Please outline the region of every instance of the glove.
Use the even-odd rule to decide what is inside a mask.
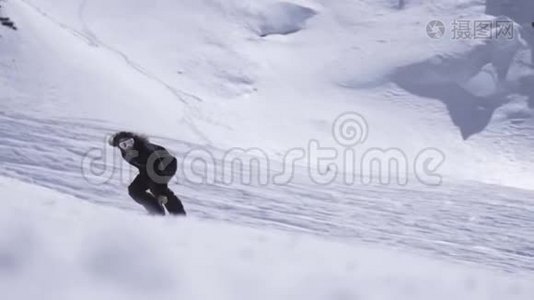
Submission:
[[[161,195],[157,197],[158,203],[161,205],[166,205],[168,201],[167,197],[162,195]]]

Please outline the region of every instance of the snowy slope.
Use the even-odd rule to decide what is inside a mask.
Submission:
[[[4,299],[143,299],[151,298],[168,299],[324,299],[531,299],[534,294],[534,287],[528,277],[523,278],[448,264],[368,247],[353,247],[318,239],[263,230],[261,231],[215,223],[208,223],[193,219],[159,219],[78,201],[70,196],[10,179],[0,177],[0,187],[5,198],[0,215],[0,290]],[[30,199],[20,195],[39,195]]]
[[[474,263],[512,272],[534,272],[533,246],[534,214],[533,194],[529,191],[473,182],[445,182],[438,187],[412,183],[406,186],[357,185],[348,185],[341,181],[324,185],[311,181],[306,171],[297,169],[289,184],[248,184],[240,180],[231,184],[220,182],[199,182],[185,173],[192,166],[184,164],[187,153],[199,146],[166,138],[154,138],[155,142],[163,144],[174,150],[183,168],[171,186],[183,200],[191,216],[234,223],[261,228],[269,228],[325,236],[349,242],[367,242],[456,261]],[[51,188],[87,201],[137,212],[144,210],[127,195],[127,187],[136,174],[103,140],[108,128],[90,122],[47,120],[16,114],[1,114],[0,121],[3,140],[0,150],[2,165],[0,174]],[[211,152],[220,155],[223,151],[211,148]],[[218,168],[215,175],[218,179],[222,170]]]
[[[368,120],[370,131],[365,147],[396,147],[413,157],[421,148],[436,147],[448,158],[441,171],[453,177],[529,188],[532,174],[532,114],[526,97],[520,95],[521,84],[527,77],[525,43],[518,34],[511,41],[452,40],[450,36],[437,41],[429,38],[425,31],[428,20],[439,19],[448,24],[456,18],[489,19],[479,1],[457,1],[446,4],[441,1],[410,1],[402,11],[389,1],[307,1],[277,2],[273,0],[251,1],[159,1],[152,3],[124,1],[59,1],[19,0],[10,2],[6,9],[23,29],[16,33],[7,32],[2,42],[10,55],[4,57],[4,72],[15,78],[4,78],[4,85],[9,91],[3,104],[10,110],[32,107],[34,111],[58,116],[81,117],[111,122],[119,126],[219,147],[261,147],[273,156],[292,147],[301,147],[314,137],[331,146],[340,146],[331,139],[329,124],[342,113],[355,110]],[[512,71],[503,83],[494,78],[499,71],[509,67]],[[69,86],[62,82],[69,77]]]
[[[396,1],[302,0],[297,1],[181,0],[138,1],[126,0],[9,0],[0,11],[16,23],[18,31],[0,25],[0,190],[10,198],[8,208],[0,212],[2,235],[0,258],[6,252],[5,269],[21,270],[1,287],[43,280],[50,265],[60,265],[60,277],[74,287],[58,286],[57,298],[69,299],[75,294],[116,299],[134,285],[167,298],[176,293],[189,293],[187,299],[234,299],[259,293],[265,298],[344,299],[454,298],[463,299],[526,299],[533,295],[527,281],[534,270],[533,131],[531,78],[533,74],[525,41],[518,35],[508,41],[429,39],[424,27],[433,18],[449,23],[456,18],[491,19],[480,1],[407,1],[404,9],[398,10]],[[305,148],[312,138],[327,146],[345,150],[331,134],[335,118],[348,111],[364,116],[369,127],[367,140],[356,148],[359,153],[374,148],[398,148],[411,160],[424,148],[435,147],[447,158],[438,172],[444,176],[440,186],[425,186],[411,176],[408,185],[346,184],[340,178],[329,184],[318,184],[308,175],[317,165],[301,166],[289,184],[197,183],[181,173],[172,185],[194,220],[161,220],[144,217],[141,208],[128,198],[126,187],[135,174],[105,143],[107,135],[121,128],[144,132],[176,153],[185,170],[192,166],[185,159],[191,150],[210,151],[218,165],[227,148],[255,146],[270,155],[270,170],[278,168],[287,148]],[[34,254],[36,263],[18,267],[24,248],[45,250]],[[100,263],[118,255],[140,264],[131,266],[119,260],[117,268],[108,269]],[[48,281],[34,291],[13,290],[13,297],[39,294]],[[132,247],[155,254],[154,261],[144,261]],[[146,273],[167,279],[131,278],[130,273]],[[116,284],[105,287],[96,275],[104,273]],[[23,230],[36,233],[17,245]],[[397,249],[375,255],[375,247]],[[87,290],[94,285],[103,287],[94,293],[109,293],[93,295]],[[432,258],[404,257],[399,251]],[[493,272],[506,271],[516,275],[500,275]],[[23,221],[10,216],[27,215]],[[250,227],[254,230],[220,223]]]

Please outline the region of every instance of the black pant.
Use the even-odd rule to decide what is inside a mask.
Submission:
[[[165,206],[169,212],[174,215],[185,215],[186,213],[182,203],[178,197],[168,188],[168,182],[172,176],[168,176],[168,180],[152,180],[145,172],[141,172],[129,186],[129,195],[138,203],[144,206],[149,212],[154,214],[165,215],[165,210],[162,205],[158,202],[157,197],[160,196],[166,196],[168,201]],[[147,193],[148,189],[152,193]]]

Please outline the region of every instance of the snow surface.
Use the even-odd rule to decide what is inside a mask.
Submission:
[[[391,251],[386,251],[366,246],[355,247],[315,238],[266,230],[257,230],[188,218],[165,219],[146,216],[77,200],[71,196],[0,176],[0,186],[4,200],[0,216],[0,289],[3,299],[177,299],[436,299],[533,299],[534,286],[525,278],[453,265]]]
[[[426,35],[426,24],[435,18],[449,25],[454,19],[493,20],[479,0],[438,1],[406,1],[402,10],[397,1],[303,0],[278,1],[204,0],[12,0],[2,3],[0,14],[14,20],[18,31],[0,25],[0,189],[7,206],[0,211],[0,294],[17,300],[46,296],[52,299],[124,299],[154,297],[196,299],[361,299],[531,299],[534,267],[534,155],[534,100],[532,63],[528,47],[532,40],[522,10],[513,40],[453,40],[449,34],[437,41]],[[413,160],[422,149],[433,147],[445,156],[439,186],[426,186],[410,173],[408,185],[345,184],[340,177],[325,186],[310,179],[309,173],[318,165],[300,165],[289,184],[197,183],[180,174],[171,186],[184,201],[189,219],[150,219],[126,194],[127,185],[134,174],[105,143],[108,134],[125,129],[144,132],[176,153],[184,170],[194,167],[185,159],[191,150],[210,151],[218,165],[227,148],[257,147],[269,155],[271,165],[261,170],[276,171],[289,148],[306,148],[311,138],[339,150],[346,150],[332,135],[332,125],[338,116],[353,111],[365,117],[369,130],[366,142],[357,147],[358,154],[373,148],[395,148]],[[493,6],[487,11],[500,14]]]
[[[221,147],[260,147],[276,158],[289,148],[304,146],[313,137],[330,146],[340,146],[331,139],[330,124],[345,111],[357,111],[369,121],[369,138],[364,147],[400,148],[410,156],[424,148],[436,147],[446,154],[447,161],[440,170],[450,177],[530,188],[534,160],[531,149],[534,144],[531,101],[519,92],[529,89],[532,71],[526,67],[529,57],[525,42],[518,33],[513,40],[453,40],[448,29],[446,38],[431,40],[424,31],[429,20],[437,19],[449,24],[456,18],[489,20],[480,1],[410,1],[402,11],[391,1],[316,1],[164,0],[155,2],[116,0],[12,0],[6,4],[5,11],[22,29],[15,33],[3,26],[2,51],[2,110],[63,118],[87,118],[151,134]],[[499,82],[496,76],[509,68],[511,73]],[[483,84],[485,96],[470,94]]]

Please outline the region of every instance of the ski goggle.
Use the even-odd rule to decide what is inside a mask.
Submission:
[[[119,143],[119,148],[123,150],[128,150],[133,148],[135,142],[133,138],[129,138],[127,139],[121,140]]]

